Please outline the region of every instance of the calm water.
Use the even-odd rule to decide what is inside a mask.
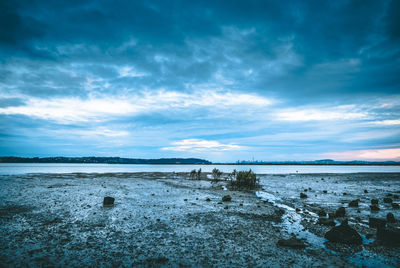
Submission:
[[[27,164],[23,163],[19,164],[14,164],[0,163],[0,174],[15,174],[38,173],[73,173],[77,172],[86,173],[100,173],[123,172],[189,172],[194,169],[201,169],[206,172],[211,172],[215,167],[224,172],[230,172],[235,169],[239,171],[252,169],[256,174],[280,174],[303,173],[348,173],[371,172],[391,172],[400,173],[400,166],[332,166],[310,165],[141,165],[119,164]]]

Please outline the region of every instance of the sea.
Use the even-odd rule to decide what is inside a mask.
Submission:
[[[112,173],[157,172],[189,172],[194,169],[200,169],[204,172],[211,172],[215,167],[225,173],[229,173],[235,170],[240,171],[251,170],[257,174],[315,174],[338,173],[400,173],[400,166],[348,165],[260,165],[181,165],[125,164],[85,164],[35,163],[0,163],[0,174],[5,175],[12,175],[34,173]]]

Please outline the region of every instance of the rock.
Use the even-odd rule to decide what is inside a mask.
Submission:
[[[393,201],[391,198],[387,197],[383,199],[384,203],[392,203]]]
[[[358,199],[356,200],[350,201],[349,203],[349,207],[358,207],[358,204],[359,200]]]
[[[387,246],[400,246],[400,231],[398,228],[388,227],[389,228],[382,227],[378,227],[377,234],[377,240],[378,240],[383,244]]]
[[[332,212],[328,213],[329,220],[330,219],[334,219],[335,218],[335,214]]]
[[[347,195],[346,191],[345,193],[344,191],[343,195]]]
[[[361,245],[362,243],[362,238],[358,233],[358,232],[349,226],[347,220],[346,220],[339,226],[334,227],[329,231],[325,234],[325,238],[332,242],[335,242],[347,244],[352,244]]]
[[[381,219],[377,218],[369,217],[369,227],[372,228],[376,228],[380,226],[384,226],[383,227],[386,225],[386,221],[385,219]]]
[[[282,239],[278,240],[277,245],[283,247],[287,247],[295,249],[303,249],[307,246],[303,243],[303,241],[294,237],[293,237],[289,239]]]
[[[323,217],[327,215],[326,211],[324,209],[320,209],[317,213],[318,216]]]
[[[393,209],[399,209],[400,207],[398,203],[391,203]]]
[[[380,202],[376,199],[371,199],[371,204],[374,205],[378,205],[378,202]]]
[[[212,200],[209,198],[207,198],[206,201],[209,202]]]
[[[326,218],[320,217],[318,220],[317,224],[329,226],[334,226],[336,225],[333,219]]]
[[[111,197],[104,197],[103,203],[103,207],[113,207],[114,205],[115,198]]]
[[[326,194],[327,194],[327,190],[323,190],[323,193]]]
[[[243,203],[240,203],[239,206],[243,206]]]
[[[337,209],[335,213],[335,217],[344,217],[346,213],[346,212],[344,207],[341,207]]]
[[[368,189],[367,191],[365,188],[364,193],[368,193]]]
[[[222,201],[225,202],[230,202],[232,198],[231,197],[230,195],[226,195],[222,197]]]
[[[281,209],[276,209],[274,212],[274,214],[280,217],[284,215],[285,214],[285,210]]]
[[[388,213],[386,217],[387,222],[390,223],[395,223],[396,221],[396,220],[393,213]]]
[[[392,197],[393,195],[394,194],[389,193],[385,195],[388,197]]]
[[[380,210],[379,206],[375,204],[374,205],[370,205],[370,207],[371,211],[375,212]]]
[[[225,206],[224,209],[228,209],[228,206]]]
[[[308,197],[306,194],[302,193],[300,193],[300,198],[304,198],[303,199]]]
[[[399,195],[393,195],[394,200],[395,199],[399,199]]]
[[[302,210],[300,208],[296,208],[295,212],[296,211],[298,213]]]
[[[304,192],[307,192],[309,190],[305,189],[304,188]]]
[[[185,202],[189,200],[188,199],[184,199]]]

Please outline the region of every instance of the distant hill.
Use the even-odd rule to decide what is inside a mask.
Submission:
[[[239,161],[234,164],[249,165],[400,165],[400,162],[392,161],[362,161],[358,160],[344,161],[339,161],[328,159],[321,159],[323,160],[301,161]]]
[[[202,159],[192,158],[171,158],[149,159],[134,159],[130,158],[110,157],[45,157],[41,158],[35,157],[31,158],[17,157],[6,156],[8,157],[0,157],[0,163],[92,163],[115,164],[211,164],[211,162]]]
[[[306,161],[239,161],[232,163],[213,163],[207,160],[195,158],[171,158],[149,159],[124,158],[116,157],[45,157],[41,158],[35,157],[31,158],[7,156],[5,157],[0,157],[0,163],[91,163],[114,164],[209,164],[222,165],[226,164],[245,165],[400,165],[400,162],[392,161],[383,161],[379,162],[373,161],[361,161],[357,160],[349,161],[337,161],[329,159]]]

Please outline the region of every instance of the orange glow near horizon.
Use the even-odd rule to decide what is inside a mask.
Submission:
[[[378,160],[380,161],[385,160],[389,160],[396,161],[400,160],[400,148],[394,148],[390,149],[380,149],[362,150],[342,152],[338,152],[328,153],[326,155],[332,158],[339,160]]]

